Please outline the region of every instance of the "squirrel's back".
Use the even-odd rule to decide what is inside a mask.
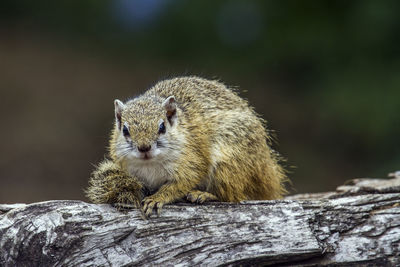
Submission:
[[[218,81],[206,79],[194,76],[190,76],[188,77],[179,77],[158,82],[143,95],[145,96],[158,95],[165,98],[171,95],[174,95],[178,103],[180,103],[183,109],[187,109],[191,107],[196,110],[196,113],[201,111],[207,112],[219,112],[223,110],[242,109],[247,109],[248,105],[246,101],[241,98],[234,92]]]

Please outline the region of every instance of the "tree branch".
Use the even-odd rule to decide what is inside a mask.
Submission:
[[[132,210],[124,214],[109,205],[90,204],[80,201],[51,201],[29,204],[0,205],[0,266],[58,265],[79,266],[99,265],[112,266],[149,264],[156,265],[210,265],[287,264],[291,265],[364,264],[393,265],[400,264],[400,177],[396,176],[392,179],[357,179],[333,192],[291,196],[284,200],[272,201],[249,201],[238,204],[228,203],[211,203],[200,205],[181,203],[166,206],[160,216],[145,221],[138,210]]]

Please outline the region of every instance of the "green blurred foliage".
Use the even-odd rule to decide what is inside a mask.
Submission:
[[[107,58],[122,65],[149,66],[153,64],[163,67],[153,76],[158,78],[176,74],[192,73],[212,77],[222,77],[229,84],[250,86],[244,94],[267,119],[273,118],[271,127],[277,129],[281,146],[277,148],[289,159],[288,164],[297,166],[292,175],[295,186],[299,191],[328,189],[328,186],[313,186],[314,183],[321,183],[325,174],[330,178],[342,174],[341,180],[364,175],[382,176],[386,173],[400,167],[400,103],[400,34],[399,1],[360,1],[238,1],[129,0],[107,1],[14,1],[8,0],[1,3],[0,18],[2,28],[14,29],[19,27],[48,36],[53,40],[79,48],[89,54]],[[267,96],[278,102],[268,103]]]

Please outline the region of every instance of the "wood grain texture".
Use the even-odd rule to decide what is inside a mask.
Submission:
[[[0,266],[113,266],[136,265],[179,265],[183,266],[204,265],[303,265],[345,265],[352,264],[389,266],[400,265],[400,176],[389,180],[366,179],[352,181],[345,190],[341,186],[337,192],[293,196],[285,200],[273,201],[249,201],[238,204],[226,203],[212,203],[201,205],[182,203],[166,206],[161,216],[144,220],[136,209],[123,214],[108,205],[89,204],[81,201],[51,201],[29,204],[0,205]]]

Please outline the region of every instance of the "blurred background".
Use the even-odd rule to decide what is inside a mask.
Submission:
[[[386,177],[388,172],[400,169],[400,1],[360,1],[238,1],[128,0],[55,1],[3,0],[0,6],[0,182],[0,203],[30,202],[54,199],[85,199],[83,192],[94,165],[104,158],[109,133],[114,121],[113,99],[117,98],[125,100],[144,91],[158,80],[179,75],[193,74],[218,79],[232,86],[238,86],[242,94],[269,123],[269,128],[275,130],[278,140],[274,147],[286,158],[293,186],[292,193],[313,192],[333,190],[347,180],[358,177]]]

